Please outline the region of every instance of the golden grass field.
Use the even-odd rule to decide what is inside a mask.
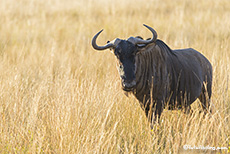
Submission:
[[[136,153],[140,154],[149,153],[218,153],[230,153],[230,37],[230,5],[229,0],[177,0],[173,1],[167,0],[99,0],[95,1],[91,0],[1,0],[0,5],[0,153],[81,153],[85,154],[92,153]],[[102,45],[117,37],[125,39],[131,36],[141,35],[145,38],[151,37],[151,33],[141,24],[146,24],[154,28],[158,34],[158,38],[162,40],[173,49],[191,47],[201,52],[209,59],[213,66],[213,91],[212,100],[213,112],[211,116],[204,117],[200,113],[199,100],[192,105],[194,111],[192,115],[187,115],[180,111],[163,111],[160,124],[151,131],[147,120],[137,100],[132,96],[126,97],[121,89],[120,80],[116,67],[116,60],[114,55],[108,50],[99,53],[91,48],[91,40],[95,33],[104,28],[103,32],[98,39],[98,44]],[[184,150],[183,145],[218,147],[225,147],[229,150]]]

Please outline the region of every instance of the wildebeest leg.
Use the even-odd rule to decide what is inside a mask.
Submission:
[[[152,105],[149,113],[150,115],[149,114],[150,118],[150,123],[151,129],[153,129],[153,125],[157,125],[161,122],[160,121],[161,114],[163,110],[163,106],[161,101],[157,101],[156,104],[155,102],[153,107]]]
[[[160,101],[157,101],[154,114],[154,122],[158,122],[159,124],[160,120],[160,117],[163,110],[163,106],[162,103],[164,102]]]
[[[209,84],[206,85],[208,86],[203,85],[201,95],[200,93],[199,99],[201,103],[202,108],[205,114],[208,112],[211,112],[210,104],[211,92],[211,85]]]
[[[160,101],[155,101],[147,100],[145,103],[145,109],[144,107],[145,114],[148,119],[149,123],[150,121],[150,125],[151,129],[153,129],[153,125],[156,124],[158,124],[159,123],[161,114],[163,110],[162,106],[162,102]]]
[[[153,103],[151,103],[151,102],[149,99],[144,101],[146,102],[143,104],[145,104],[144,108],[145,114],[147,118],[151,125],[152,121],[153,115],[152,117],[153,114],[152,109]]]
[[[151,129],[153,129],[153,125],[157,126],[155,127],[158,128],[158,124],[160,123],[160,118],[163,110],[163,106],[162,103],[164,102],[158,101],[157,101],[155,105],[156,106],[152,106],[152,110],[154,111],[154,116],[152,111],[151,124],[150,123]]]
[[[193,112],[192,108],[191,110],[191,105],[187,105],[189,106],[185,107],[184,113],[187,114],[192,114]]]

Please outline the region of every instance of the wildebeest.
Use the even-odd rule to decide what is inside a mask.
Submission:
[[[209,111],[211,94],[212,80],[212,67],[209,61],[199,52],[191,48],[186,49],[172,50],[162,41],[158,39],[156,31],[152,28],[146,25],[143,25],[152,32],[152,38],[145,40],[140,37],[130,37],[126,40],[124,40],[117,38],[103,46],[98,46],[96,43],[96,39],[103,30],[99,31],[92,39],[92,45],[94,49],[99,50],[111,49],[117,58],[119,63],[119,68],[118,68],[121,79],[122,87],[124,91],[133,93],[140,103],[146,115],[151,122],[159,119],[164,108],[173,109],[185,109],[185,111],[190,110],[190,106],[198,97],[202,105],[202,107],[205,112]]]

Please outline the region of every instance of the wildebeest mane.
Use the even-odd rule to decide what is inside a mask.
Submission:
[[[171,48],[166,44],[162,41],[158,39],[156,41],[156,45],[158,45],[162,51],[167,52],[175,56],[176,56],[173,52]]]

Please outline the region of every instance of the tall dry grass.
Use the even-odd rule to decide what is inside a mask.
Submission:
[[[163,1],[157,0],[129,0],[125,1],[119,0],[115,1],[111,0],[64,0],[39,0],[1,0],[0,5],[0,153],[7,153],[176,153],[195,152],[212,153],[212,150],[201,151],[193,150],[183,151],[183,145],[225,147],[230,148],[230,87],[229,80],[230,70],[229,66],[230,46],[230,4],[228,0],[179,0],[173,1],[167,0]],[[147,120],[136,99],[132,96],[126,98],[121,89],[114,56],[109,51],[97,52],[93,50],[90,43],[93,35],[101,29],[105,29],[98,40],[98,44],[102,44],[117,37],[124,38],[140,35],[146,38],[151,36],[147,30],[141,25],[144,23],[151,26],[158,32],[159,38],[166,42],[172,49],[192,47],[200,51],[211,61],[214,70],[213,93],[212,99],[213,109],[213,116],[204,118],[199,113],[199,101],[195,102],[193,106],[194,111],[192,115],[186,115],[178,111],[173,112],[165,110],[161,118],[163,122],[151,132]],[[227,149],[218,152],[227,153]]]

